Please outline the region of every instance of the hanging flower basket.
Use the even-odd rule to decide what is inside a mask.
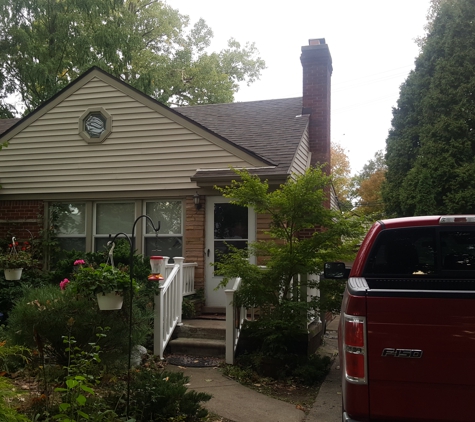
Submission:
[[[110,292],[108,293],[97,293],[97,299],[98,305],[100,310],[121,310],[123,303],[123,296],[118,292]]]
[[[20,280],[23,269],[31,267],[38,264],[38,261],[32,258],[30,251],[30,246],[29,242],[23,242],[23,244],[19,244],[13,236],[12,241],[6,253],[0,252],[0,269],[4,269],[5,279],[15,281]]]
[[[4,275],[6,280],[11,281],[17,281],[21,279],[23,268],[14,268],[10,269],[4,269]]]

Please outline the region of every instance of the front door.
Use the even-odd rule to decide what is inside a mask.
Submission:
[[[254,210],[229,203],[229,199],[221,197],[206,197],[206,238],[205,261],[205,290],[206,306],[210,308],[222,308],[219,310],[224,310],[225,304],[226,306],[224,288],[215,289],[222,280],[222,277],[214,276],[214,267],[209,264],[219,262],[220,255],[228,253],[229,245],[242,249],[246,248],[248,242],[255,242],[256,227]]]

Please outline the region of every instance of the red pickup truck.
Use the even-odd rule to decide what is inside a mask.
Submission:
[[[379,221],[374,224],[365,237],[349,275],[342,304],[339,332],[339,345],[342,374],[343,422],[407,421],[437,421],[464,422],[475,421],[475,215],[460,216],[435,216],[402,218]],[[327,263],[324,275],[328,278],[345,278],[343,263]]]

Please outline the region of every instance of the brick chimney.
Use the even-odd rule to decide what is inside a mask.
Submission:
[[[302,53],[300,57],[303,69],[303,105],[302,114],[309,114],[309,137],[310,149],[312,154],[311,163],[313,165],[328,163],[325,168],[326,173],[330,174],[331,169],[330,164],[331,150],[330,146],[331,88],[332,60],[328,46],[325,42],[324,37],[319,39],[309,39],[309,45],[301,48]]]

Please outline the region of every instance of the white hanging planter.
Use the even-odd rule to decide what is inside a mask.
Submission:
[[[21,279],[23,268],[16,268],[12,269],[4,269],[4,275],[6,280],[13,281],[17,281]]]
[[[98,305],[100,310],[118,310],[122,308],[123,300],[123,296],[118,293],[120,292],[110,292],[108,293],[98,293],[97,296]]]

